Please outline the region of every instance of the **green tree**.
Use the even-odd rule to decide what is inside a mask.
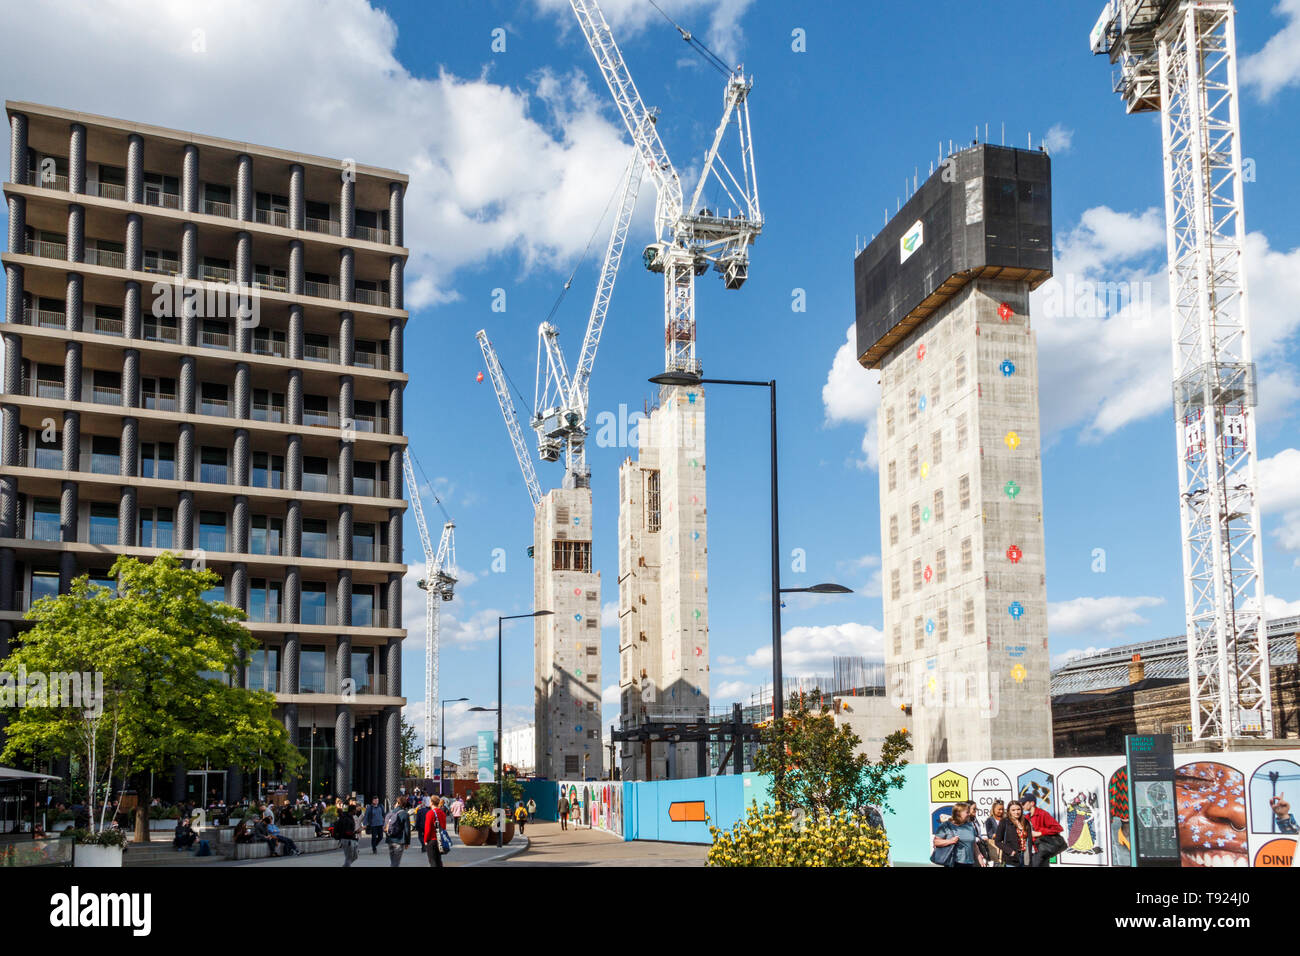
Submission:
[[[25,617],[34,624],[2,666],[12,672],[23,666],[30,673],[89,673],[102,675],[103,699],[96,708],[23,707],[8,724],[4,760],[25,754],[41,757],[78,753],[84,754],[92,827],[103,828],[103,809],[95,820],[94,802],[98,789],[130,774],[169,771],[176,764],[296,769],[304,761],[273,715],[274,695],[232,686],[236,668],[258,644],[241,622],[244,613],[228,604],[205,601],[203,595],[221,582],[215,572],[182,568],[176,556],[166,552],[148,564],[126,556],[117,559],[109,573],[118,582],[115,590],[90,583],[86,575],[75,580],[69,593],[36,601]],[[148,840],[147,800],[140,800],[136,812],[136,840]]]
[[[860,814],[868,805],[888,809],[888,791],[903,786],[904,755],[912,749],[906,729],[890,734],[882,745],[880,761],[872,762],[866,754],[857,752],[861,739],[847,726],[837,726],[828,706],[811,707],[808,700],[821,697],[815,694],[792,696],[781,726],[774,721],[760,731],[762,746],[755,759],[755,770],[773,777],[773,796],[778,808],[797,807],[817,817],[847,811]]]
[[[423,770],[423,759],[421,747],[418,741],[416,729],[403,715],[401,719],[401,750],[402,776],[409,778],[416,778],[421,777]]]

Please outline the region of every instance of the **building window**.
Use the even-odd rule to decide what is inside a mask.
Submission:
[[[591,570],[591,541],[555,540],[553,544],[553,570],[588,572]]]
[[[322,645],[303,645],[301,649],[300,664],[299,693],[326,693],[326,648]]]
[[[954,383],[956,389],[964,387],[966,380],[966,357],[964,352],[957,354],[955,361],[955,379]]]
[[[942,435],[940,431],[935,431],[932,435],[932,442],[931,465],[938,465],[942,460]]]
[[[302,582],[300,596],[300,623],[309,624],[323,625],[328,623],[327,589],[324,582]]]
[[[258,515],[253,515],[250,520],[250,536],[249,553],[274,556],[282,554],[283,524],[283,519],[279,517]],[[353,560],[366,560],[360,557]]]
[[[901,624],[895,623],[893,630],[893,653],[900,656],[902,652],[902,637]]]
[[[895,414],[893,406],[887,406],[885,410],[886,429],[887,437],[893,438],[895,432]]]
[[[221,512],[201,511],[200,516],[199,539],[198,545],[201,550],[213,552],[224,552],[228,550],[226,542],[227,538],[226,530],[227,516]]]
[[[574,776],[580,773],[579,758],[576,754],[566,754],[564,757],[564,771],[567,776]]]
[[[307,558],[326,559],[332,557],[330,545],[331,543],[327,520],[322,518],[304,518],[302,522],[300,555]]]
[[[61,540],[61,528],[60,505],[59,501],[54,499],[39,499],[34,499],[31,540],[37,541],[56,542]]]
[[[937,632],[939,644],[947,641],[948,635],[948,609],[945,607],[939,609],[937,617]]]
[[[969,508],[971,503],[970,482],[969,475],[963,475],[959,480],[959,507],[963,510]]]
[[[888,464],[887,469],[887,478],[888,490],[892,492],[896,489],[896,461],[891,460]]]
[[[140,546],[164,549],[173,547],[173,513],[171,508],[141,508],[140,513]]]
[[[107,545],[116,545],[118,541],[118,508],[114,505],[108,504],[92,503],[90,507],[88,534],[87,541],[92,544]]]
[[[973,567],[973,558],[972,539],[968,537],[962,540],[961,547],[961,562],[962,572],[966,573],[971,571]]]
[[[935,575],[937,583],[943,583],[946,579],[946,549],[937,549],[935,560]]]
[[[915,536],[920,533],[920,528],[921,524],[919,503],[912,503],[910,510],[911,534]]]
[[[901,594],[901,575],[898,569],[891,570],[891,598],[896,600],[900,598]]]
[[[646,497],[645,501],[646,527],[647,531],[652,533],[660,532],[661,525],[660,471],[652,470],[646,473]]]
[[[975,613],[974,600],[971,598],[967,598],[964,603],[963,610],[963,630],[966,635],[975,634]]]
[[[252,579],[249,591],[248,621],[270,623],[280,623],[282,582],[263,579]]]
[[[929,400],[933,407],[937,408],[940,400],[940,381],[937,375],[931,378],[930,385],[930,393]]]
[[[917,478],[919,474],[919,450],[917,444],[910,447],[908,454],[908,469],[909,477],[913,479]]]
[[[958,418],[956,429],[957,433],[957,450],[962,451],[966,449],[968,441],[967,414],[963,412]]]
[[[254,452],[252,456],[252,486],[276,489],[283,489],[284,460],[282,456],[269,454],[265,452]]]
[[[918,591],[921,589],[923,580],[922,573],[922,560],[918,558],[913,560],[913,590]]]
[[[896,514],[890,516],[889,527],[889,536],[891,545],[897,545],[899,540],[899,526],[898,517]]]
[[[252,651],[247,669],[247,682],[249,690],[263,690],[273,692],[277,692],[279,688],[279,647],[267,647]]]
[[[908,421],[911,422],[915,420],[917,416],[917,412],[918,402],[916,389],[909,389],[908,396]]]
[[[934,494],[933,499],[933,516],[936,522],[942,521],[944,516],[944,494],[942,489],[937,489]]]
[[[175,447],[173,443],[141,443],[140,472],[140,477],[174,480],[176,476],[175,464]]]
[[[924,625],[924,619],[920,616],[914,617],[914,639],[915,647],[919,648],[923,647],[925,634]]]

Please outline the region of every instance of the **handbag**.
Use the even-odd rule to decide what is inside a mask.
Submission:
[[[952,865],[955,855],[956,843],[942,846],[934,846],[930,859],[931,863],[941,866],[947,867]],[[939,832],[943,832],[948,828],[944,828]]]
[[[1039,837],[1037,843],[1037,852],[1040,857],[1050,859],[1062,853],[1067,847],[1066,840],[1059,834],[1053,834]]]
[[[439,852],[442,854],[450,853],[452,849],[452,842],[446,829],[438,827],[438,840]]]

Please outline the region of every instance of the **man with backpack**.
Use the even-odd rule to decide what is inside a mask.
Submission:
[[[336,819],[331,828],[331,836],[339,841],[344,857],[344,868],[350,867],[356,860],[358,855],[357,836],[355,825],[356,806],[350,803],[346,808],[340,808]]]
[[[390,858],[390,866],[399,868],[405,847],[409,844],[411,824],[407,804],[407,797],[399,796],[393,808],[384,819],[383,828],[383,835],[388,847]]]
[[[426,843],[424,835],[426,830],[426,824],[431,802],[429,797],[421,797],[419,808],[416,812],[414,821],[416,834],[420,842],[422,851],[426,849]]]
[[[379,804],[379,798],[377,796],[372,798],[370,805],[366,808],[363,823],[371,838],[372,854],[377,854],[377,848],[383,836],[384,813]]]
[[[1031,860],[1031,867],[1049,867],[1051,859],[1066,849],[1066,841],[1062,835],[1063,827],[1051,814],[1037,806],[1037,798],[1031,791],[1021,797],[1024,815],[1029,822],[1033,832],[1033,850]]]

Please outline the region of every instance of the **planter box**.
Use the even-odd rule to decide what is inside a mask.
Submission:
[[[490,828],[486,827],[474,827],[462,823],[460,827],[458,836],[463,844],[467,846],[481,846],[485,844],[491,834]]]
[[[80,845],[75,847],[74,860],[74,867],[81,868],[118,868],[122,867],[123,853],[123,848],[85,845]]]

